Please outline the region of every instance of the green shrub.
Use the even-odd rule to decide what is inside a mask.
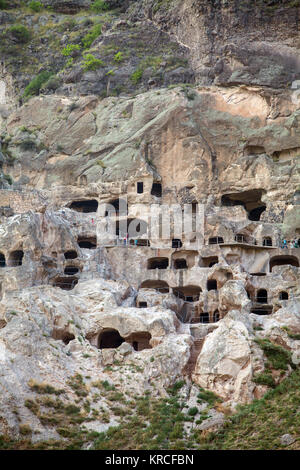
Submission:
[[[124,60],[123,53],[120,51],[118,52],[114,55],[114,61],[118,63],[122,62]]]
[[[33,0],[29,2],[28,6],[32,11],[36,12],[40,12],[44,7],[42,3],[38,1],[34,0]]]
[[[143,70],[140,68],[138,68],[131,76],[130,78],[133,83],[133,84],[137,84],[140,80],[141,81],[143,74]]]
[[[193,407],[188,410],[188,415],[193,416],[194,416],[198,413],[198,409],[197,407]]]
[[[65,46],[62,51],[62,55],[67,56],[67,57],[71,55],[74,51],[79,51],[81,49],[79,45],[77,44],[69,44]]]
[[[85,71],[94,71],[103,66],[105,65],[101,59],[97,59],[94,55],[90,54],[86,54],[84,57],[84,61],[82,67]]]
[[[59,77],[55,76],[51,76],[41,88],[41,90],[50,91],[55,91],[61,85],[62,81]]]
[[[110,6],[103,0],[95,0],[95,1],[91,6],[91,10],[96,13],[98,13],[109,10],[110,8]]]
[[[0,0],[0,10],[2,10],[6,8],[7,8],[7,4],[6,0]]]
[[[31,96],[38,95],[41,88],[43,84],[47,82],[53,74],[52,72],[44,71],[43,71],[31,80],[31,81],[27,86],[24,91],[23,97],[25,98],[29,98]]]
[[[99,37],[102,31],[102,27],[100,24],[96,24],[84,37],[82,40],[83,47],[86,49],[88,49],[97,37]]]
[[[19,24],[18,24],[11,26],[9,29],[10,34],[20,43],[26,43],[30,40],[31,36],[31,34],[29,30],[23,25]]]
[[[276,384],[275,383],[273,378],[270,372],[263,372],[263,373],[256,375],[253,378],[253,382],[254,382],[261,385],[266,385],[270,387],[274,388]]]
[[[270,340],[266,339],[261,339],[257,338],[255,341],[261,348],[264,352],[271,366],[272,367],[277,370],[287,370],[289,364],[293,366],[291,359],[291,355],[290,351],[285,350],[284,348],[271,342]]]

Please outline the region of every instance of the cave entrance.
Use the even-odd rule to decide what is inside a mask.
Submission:
[[[53,339],[63,341],[65,345],[68,345],[70,341],[74,340],[75,338],[74,334],[70,333],[65,331],[53,330],[52,335],[51,335]]]
[[[152,186],[151,193],[151,195],[158,197],[161,197],[162,195],[162,187],[161,183],[154,182]]]
[[[169,286],[166,281],[152,280],[146,280],[141,283],[140,288],[154,289],[161,293],[169,293]]]
[[[147,302],[141,301],[143,302],[139,302],[139,308],[147,308]]]
[[[65,260],[66,259],[76,259],[78,256],[77,252],[74,250],[70,250],[64,253]]]
[[[223,237],[213,237],[209,238],[209,245],[218,244],[223,244],[224,242],[224,241]]]
[[[289,296],[287,292],[285,291],[283,291],[279,293],[279,300],[288,300],[289,298]]]
[[[85,200],[73,201],[69,206],[69,208],[78,212],[87,213],[97,212],[98,206],[98,201],[94,199],[90,200]]]
[[[79,268],[78,268],[74,266],[66,266],[64,270],[64,274],[69,275],[74,275],[78,273],[79,272]]]
[[[273,267],[276,266],[289,265],[297,267],[299,267],[299,263],[298,259],[294,256],[290,256],[280,255],[281,256],[276,256],[270,259],[270,272],[272,272]]]
[[[201,288],[197,286],[192,285],[188,285],[186,286],[173,288],[173,294],[177,297],[187,302],[195,302],[199,300],[201,291]]]
[[[213,321],[214,323],[219,321],[220,319],[220,315],[218,310],[216,310],[213,315]]]
[[[181,248],[182,246],[182,241],[179,239],[172,239],[172,248],[176,248],[174,249]]]
[[[22,250],[18,250],[11,252],[9,256],[9,266],[21,266],[23,261],[24,253]]]
[[[141,351],[145,349],[152,349],[152,348],[151,344],[150,346],[151,334],[147,332],[135,332],[130,335],[130,336],[126,338],[126,342],[129,343],[133,347],[135,351]]]
[[[117,330],[113,329],[106,329],[100,333],[98,339],[98,348],[101,349],[118,348],[121,344],[125,342],[125,339],[121,336]]]
[[[271,307],[269,308],[256,308],[251,310],[251,313],[253,313],[257,315],[270,315],[272,312],[273,308]]]
[[[142,194],[144,190],[144,183],[142,182],[137,182],[137,192],[138,194]]]
[[[257,293],[256,300],[258,303],[267,304],[268,302],[268,295],[266,290],[264,289],[260,289]]]
[[[213,279],[211,279],[207,281],[207,289],[208,291],[213,290],[217,290],[217,281]]]
[[[174,262],[174,269],[186,269],[188,268],[186,259],[180,258],[179,259],[175,259]]]
[[[209,313],[207,312],[203,312],[205,313],[201,313],[200,316],[200,323],[208,323],[210,322],[209,317]]]
[[[89,237],[81,236],[79,238],[78,236],[77,242],[80,248],[89,249],[96,249],[97,245],[97,242],[96,237],[92,236]]]
[[[272,246],[272,238],[270,237],[264,237],[263,240],[263,246]]]
[[[63,290],[72,290],[78,282],[78,278],[74,277],[65,277],[59,276],[61,277],[58,277],[54,280],[53,285],[54,287],[58,287],[62,289]]]
[[[261,200],[262,196],[265,191],[261,189],[255,189],[237,193],[231,193],[223,195],[221,199],[221,205],[226,207],[227,206],[243,206],[248,214],[248,219],[254,221],[259,221],[261,214],[265,211],[266,207]]]
[[[151,270],[154,269],[167,269],[168,267],[169,262],[168,258],[163,257],[159,258],[158,257],[156,258],[152,258],[148,260],[147,269]]]
[[[2,253],[0,253],[0,267],[5,267],[6,265],[5,255]]]

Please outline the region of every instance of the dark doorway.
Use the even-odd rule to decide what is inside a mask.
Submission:
[[[158,197],[161,197],[162,195],[162,187],[161,183],[153,183],[151,191],[151,195]]]
[[[220,319],[219,311],[217,310],[216,310],[213,315],[213,322],[218,322]]]
[[[65,260],[66,259],[76,259],[78,256],[77,252],[74,250],[70,250],[64,253]]]
[[[187,263],[185,259],[177,259],[175,260],[174,261],[174,269],[186,269],[188,268]]]
[[[86,213],[97,212],[98,206],[98,200],[97,202],[94,198],[93,200],[88,200],[74,201],[70,204],[69,208],[78,212]]]
[[[6,262],[5,257],[3,253],[0,253],[0,267],[4,267],[6,266]]]
[[[270,237],[265,237],[263,240],[263,246],[272,246],[272,238]]]
[[[209,242],[210,246],[212,244],[222,244],[224,243],[224,239],[221,237],[212,237],[210,239],[209,237]]]
[[[91,249],[96,249],[97,245],[97,242],[96,237],[85,237],[81,236],[83,237],[78,237],[78,239],[77,241],[80,248]]]
[[[265,289],[261,289],[257,292],[257,296],[256,299],[258,303],[267,304],[268,302],[268,298],[267,291]]]
[[[161,293],[169,293],[169,286],[166,281],[152,280],[145,280],[140,286],[140,288],[143,288],[154,289]]]
[[[139,308],[147,308],[147,302],[139,302]]]
[[[24,253],[24,252],[20,250],[16,250],[16,251],[11,252],[9,256],[9,266],[21,266],[22,264]]]
[[[182,241],[179,239],[172,239],[172,248],[181,248],[182,246]]]
[[[213,279],[207,281],[207,289],[208,291],[213,290],[217,290],[217,281]]]
[[[249,220],[254,221],[259,221],[262,213],[266,210],[266,206],[264,205],[265,206],[261,206],[250,211],[248,216]]]
[[[66,266],[64,270],[64,274],[69,275],[73,275],[78,273],[79,271],[79,269],[77,267],[73,266]]]
[[[144,189],[143,184],[143,182],[137,182],[137,193],[139,194],[143,193]]]
[[[287,292],[283,291],[279,293],[279,300],[288,300],[289,298],[289,296]]]
[[[207,323],[211,322],[209,320],[209,313],[205,312],[206,313],[201,313],[200,316],[200,323]]]
[[[160,258],[152,258],[148,260],[147,269],[151,270],[152,269],[167,269],[169,262],[168,258],[162,257]]]
[[[100,333],[98,340],[98,348],[100,349],[117,348],[124,342],[125,342],[124,338],[122,338],[117,330],[113,329],[107,329]]]
[[[72,290],[78,282],[78,279],[75,277],[64,277],[60,276],[62,277],[58,277],[54,280],[53,285],[54,287],[58,287],[62,289],[63,290]]]

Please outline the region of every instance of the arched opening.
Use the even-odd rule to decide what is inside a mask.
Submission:
[[[289,296],[287,292],[285,291],[283,291],[279,293],[279,300],[288,300],[289,298]]]
[[[249,220],[254,221],[259,221],[262,213],[266,210],[266,206],[264,205],[259,207],[258,207],[250,211],[248,216]]]
[[[72,276],[65,277],[61,276],[54,279],[53,285],[54,287],[58,287],[62,289],[63,290],[72,290],[78,282],[78,278]]]
[[[0,252],[0,267],[5,267],[6,265],[5,255],[4,254]]]
[[[272,238],[270,237],[264,237],[263,240],[263,246],[272,246]]]
[[[172,239],[172,248],[181,248],[182,246],[182,241],[179,239]]]
[[[97,245],[97,242],[96,237],[92,236],[80,236],[79,238],[78,236],[77,242],[80,248],[89,249],[96,249]]]
[[[217,281],[213,279],[211,279],[207,281],[207,289],[208,291],[213,290],[217,290]]]
[[[147,265],[147,269],[151,270],[154,269],[167,269],[168,267],[169,262],[168,258],[162,257],[156,257],[158,258],[153,258],[149,259]]]
[[[209,313],[207,312],[203,312],[205,313],[201,313],[200,316],[200,323],[208,323],[210,322],[209,317]]]
[[[161,197],[162,195],[162,187],[161,183],[155,182],[154,181],[152,187],[151,191],[151,195],[158,197]]]
[[[256,308],[251,310],[251,313],[253,313],[257,315],[270,315],[272,312],[273,308],[271,307],[269,308]]]
[[[212,237],[210,238],[209,239],[209,243],[210,245],[217,244],[223,244],[224,242],[224,241],[223,237]]]
[[[220,319],[220,315],[218,310],[216,310],[213,315],[213,321],[214,323],[219,321]]]
[[[74,266],[66,266],[64,270],[64,274],[69,275],[74,275],[78,273],[79,272],[79,268],[78,268]]]
[[[76,259],[78,256],[77,252],[74,250],[70,250],[64,253],[65,260],[66,259]]]
[[[137,192],[138,194],[142,194],[144,190],[144,186],[143,182],[137,182]]]
[[[187,286],[177,287],[173,288],[173,294],[177,297],[185,301],[186,302],[195,302],[199,300],[201,291],[201,288],[197,286],[189,285]]]
[[[174,269],[186,269],[188,268],[187,264],[186,259],[175,259],[174,262]]]
[[[245,243],[245,236],[242,234],[238,234],[236,235],[235,236],[235,241],[238,243]]]
[[[217,256],[213,256],[209,257],[203,257],[200,261],[200,267],[211,267],[218,263],[219,261]]]
[[[260,220],[261,213],[266,209],[266,205],[263,204],[261,200],[264,190],[260,189],[255,189],[237,193],[232,193],[223,195],[221,199],[221,206],[243,206],[246,211],[247,211],[249,220],[256,221]]]
[[[266,290],[265,289],[261,289],[257,291],[256,301],[259,303],[266,304],[268,303],[268,295]]]
[[[22,250],[18,250],[11,252],[9,255],[9,266],[21,266],[23,261],[24,253]]]
[[[125,340],[119,333],[117,330],[113,329],[106,329],[100,333],[98,339],[98,348],[101,349],[118,348]]]
[[[286,256],[284,255],[280,256],[276,256],[270,259],[270,272],[272,272],[273,267],[276,266],[289,265],[297,267],[299,267],[299,263],[298,259],[294,256]]]
[[[94,199],[90,200],[86,200],[74,201],[69,205],[69,208],[78,212],[86,213],[97,212],[98,206],[98,201]]]
[[[143,281],[139,288],[143,288],[154,289],[161,293],[169,293],[169,285],[166,283],[168,282],[157,280],[145,280],[147,281]]]
[[[132,333],[129,337],[126,337],[126,342],[130,344],[131,344],[135,351],[141,351],[145,349],[152,349],[152,348],[151,344],[150,346],[151,334],[147,332],[134,332],[136,333]]]

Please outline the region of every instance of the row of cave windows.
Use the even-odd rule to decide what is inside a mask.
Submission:
[[[208,244],[212,245],[213,244],[224,244],[224,240],[223,237],[213,237],[209,238]],[[235,234],[235,241],[239,243],[249,243],[247,242],[247,238],[245,235],[241,234],[237,234],[236,236]],[[270,237],[264,237],[263,240],[263,246],[273,246],[272,238]],[[251,243],[257,245],[256,240],[253,239],[253,240],[254,243]]]
[[[98,206],[98,201],[94,199],[89,200],[85,200],[73,201],[69,206],[69,208],[74,210],[78,212],[87,213],[92,213],[97,212]],[[161,183],[153,183],[151,191],[151,195],[158,197],[162,197],[162,187]],[[144,191],[144,186],[143,182],[137,182],[137,193],[141,195]],[[119,211],[119,200],[114,200],[108,204],[110,204],[114,206],[117,212]]]
[[[98,349],[114,349],[118,347],[125,342],[131,345],[135,351],[141,351],[145,349],[151,349],[152,347],[150,344],[151,334],[147,332],[140,332],[132,333],[129,337],[125,338],[121,336],[118,330],[110,328],[103,331],[98,337],[97,346]],[[71,341],[75,339],[75,336],[71,333],[66,332],[64,333],[53,331],[52,336],[54,339],[61,340],[67,345]]]
[[[24,253],[22,250],[15,250],[9,254],[9,256],[7,262],[4,254],[0,252],[0,267],[4,267],[8,266],[10,267],[17,266],[21,266],[23,261]]]

